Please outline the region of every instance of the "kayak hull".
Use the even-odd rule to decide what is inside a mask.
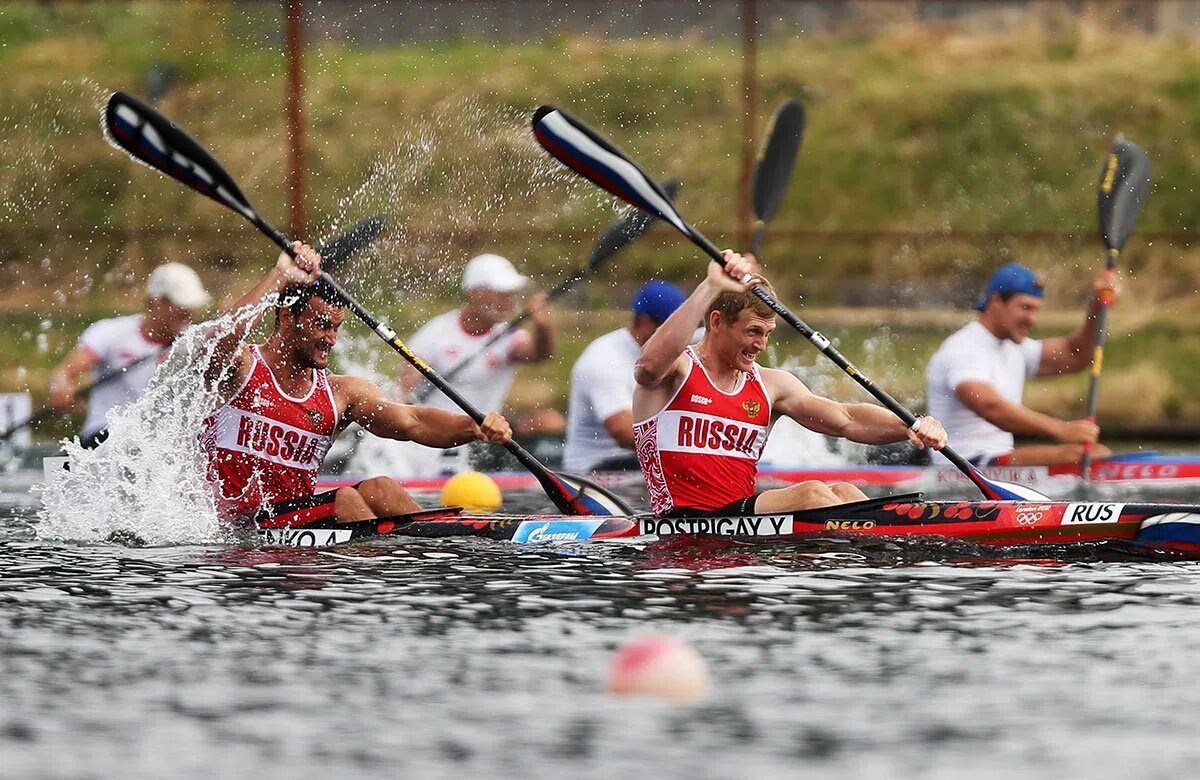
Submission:
[[[1075,502],[925,501],[920,494],[906,494],[809,511],[759,515],[659,518],[648,514],[628,517],[588,517],[557,515],[471,515],[457,508],[434,509],[400,517],[341,524],[326,521],[285,529],[261,529],[260,538],[264,544],[298,547],[322,546],[394,535],[431,538],[467,536],[530,544],[619,540],[638,537],[671,537],[722,538],[745,543],[785,543],[830,536],[911,539],[949,539],[996,546],[1071,544],[1115,540],[1185,552],[1200,551],[1200,505]]]

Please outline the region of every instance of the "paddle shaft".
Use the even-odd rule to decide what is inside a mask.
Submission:
[[[98,387],[106,384],[124,374],[129,370],[138,366],[152,359],[156,359],[161,355],[161,351],[155,351],[140,358],[110,371],[100,376],[90,383],[75,390],[74,395],[78,397],[86,395]],[[4,441],[25,428],[38,423],[56,413],[56,410],[51,407],[44,407],[25,420],[0,433],[0,442]]]
[[[1108,310],[1112,299],[1112,290],[1105,290],[1100,295],[1098,308],[1095,314],[1097,333],[1092,362],[1088,392],[1086,397],[1085,418],[1095,423],[1100,380],[1102,369],[1104,344],[1106,339]],[[1083,481],[1090,480],[1090,469],[1092,458],[1092,446],[1085,443],[1080,470]],[[1120,250],[1113,248],[1108,250],[1106,260],[1106,271],[1110,278],[1115,275]]]
[[[864,389],[911,428],[917,423],[917,417],[863,374],[833,346],[828,338],[808,325],[775,298],[763,286],[758,285],[751,290],[759,299],[796,330]],[[947,444],[940,451],[948,460],[970,478],[986,494],[983,483],[978,479],[975,469]],[[717,263],[724,265],[724,259],[720,250],[705,237],[689,225],[689,238]]]
[[[430,383],[444,394],[478,425],[482,424],[484,415],[406,345],[391,327],[377,318],[327,273],[322,271],[315,284],[322,284],[359,319],[423,375]],[[535,476],[547,494],[560,510],[572,514],[589,514],[586,510],[572,504],[562,492],[549,470],[518,443],[511,439],[503,445],[519,462]],[[260,217],[254,223],[282,249],[294,258],[295,251],[286,237]]]

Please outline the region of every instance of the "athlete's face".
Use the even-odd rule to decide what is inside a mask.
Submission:
[[[1022,293],[1013,294],[1007,301],[1001,300],[999,296],[994,296],[989,304],[988,313],[992,316],[995,330],[1000,337],[1009,339],[1016,343],[1020,343],[1025,340],[1036,323],[1037,317],[1042,305],[1042,300],[1035,296]]]
[[[328,365],[331,351],[336,341],[339,330],[346,316],[344,309],[333,306],[322,299],[313,297],[297,317],[293,315],[289,309],[282,313],[281,323],[288,328],[287,336],[291,344],[297,361],[303,367],[308,368],[325,369]]]
[[[192,322],[194,315],[193,310],[178,306],[161,297],[151,298],[147,306],[146,313],[149,329],[158,337],[167,341],[172,341]]]
[[[504,292],[482,287],[467,290],[466,297],[469,307],[476,317],[493,325],[507,320],[515,311],[517,294],[513,292]]]
[[[736,319],[731,322],[726,320],[719,312],[713,312],[710,330],[718,354],[728,365],[742,371],[750,371],[758,355],[766,349],[770,335],[776,326],[774,317],[765,317],[748,308],[741,311]]]

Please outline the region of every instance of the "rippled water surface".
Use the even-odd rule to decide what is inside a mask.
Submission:
[[[764,547],[602,544],[532,548],[470,540],[397,540],[316,552],[193,546],[138,549],[38,541],[32,530],[34,499],[10,490],[0,502],[0,775],[14,777],[359,777],[514,776],[783,777],[1193,777],[1200,747],[1194,738],[1200,695],[1193,670],[1200,655],[1200,569],[1192,562],[1138,560],[1093,548],[1068,561],[980,559],[978,551],[837,544]],[[671,633],[692,643],[710,663],[715,692],[702,704],[680,707],[642,699],[615,699],[602,692],[607,665],[617,643],[647,633]]]

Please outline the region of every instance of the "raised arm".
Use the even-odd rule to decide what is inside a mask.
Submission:
[[[225,306],[220,313],[223,318],[232,318],[244,309],[256,307],[269,295],[280,293],[289,283],[312,284],[321,272],[321,257],[310,247],[300,242],[293,242],[293,248],[298,256],[294,260],[287,252],[281,252],[274,267],[248,291]],[[226,370],[231,366],[235,368],[234,374],[240,374],[246,351],[241,347],[247,335],[265,313],[261,311],[252,316],[247,316],[237,321],[235,326],[218,337],[212,358],[205,370],[206,380],[211,383],[230,375]]]
[[[528,304],[530,319],[533,325],[531,338],[523,339],[513,347],[512,358],[515,362],[536,363],[544,361],[553,356],[556,348],[556,338],[550,314],[549,302],[546,293],[540,292],[531,297]]]
[[[741,291],[753,286],[740,281],[747,276],[758,277],[761,270],[752,256],[744,256],[725,249],[725,266],[713,262],[709,263],[707,276],[680,307],[676,309],[647,341],[635,366],[634,378],[638,385],[648,388],[658,387],[668,378],[684,368],[683,353],[690,341],[698,324],[702,323],[709,307],[723,290]]]
[[[441,448],[455,447],[476,440],[504,443],[511,439],[511,429],[506,419],[494,411],[485,416],[482,426],[477,426],[470,417],[434,408],[397,403],[386,398],[380,388],[370,381],[356,377],[338,376],[330,378],[345,423],[354,422],[377,436],[400,440],[410,440],[426,446]]]
[[[1042,352],[1037,371],[1038,376],[1082,372],[1090,366],[1099,331],[1099,314],[1104,296],[1111,296],[1110,301],[1115,302],[1120,292],[1115,276],[1106,273],[1098,277],[1093,283],[1093,296],[1089,302],[1083,322],[1075,332],[1066,337],[1050,338],[1042,341]]]
[[[919,448],[930,447],[939,449],[947,444],[947,435],[940,422],[931,417],[920,417],[916,431],[910,428],[892,412],[883,407],[866,403],[842,403],[814,394],[794,374],[776,369],[760,369],[772,398],[773,416],[786,415],[805,427],[823,434],[837,436],[863,444],[889,444],[907,439]]]

